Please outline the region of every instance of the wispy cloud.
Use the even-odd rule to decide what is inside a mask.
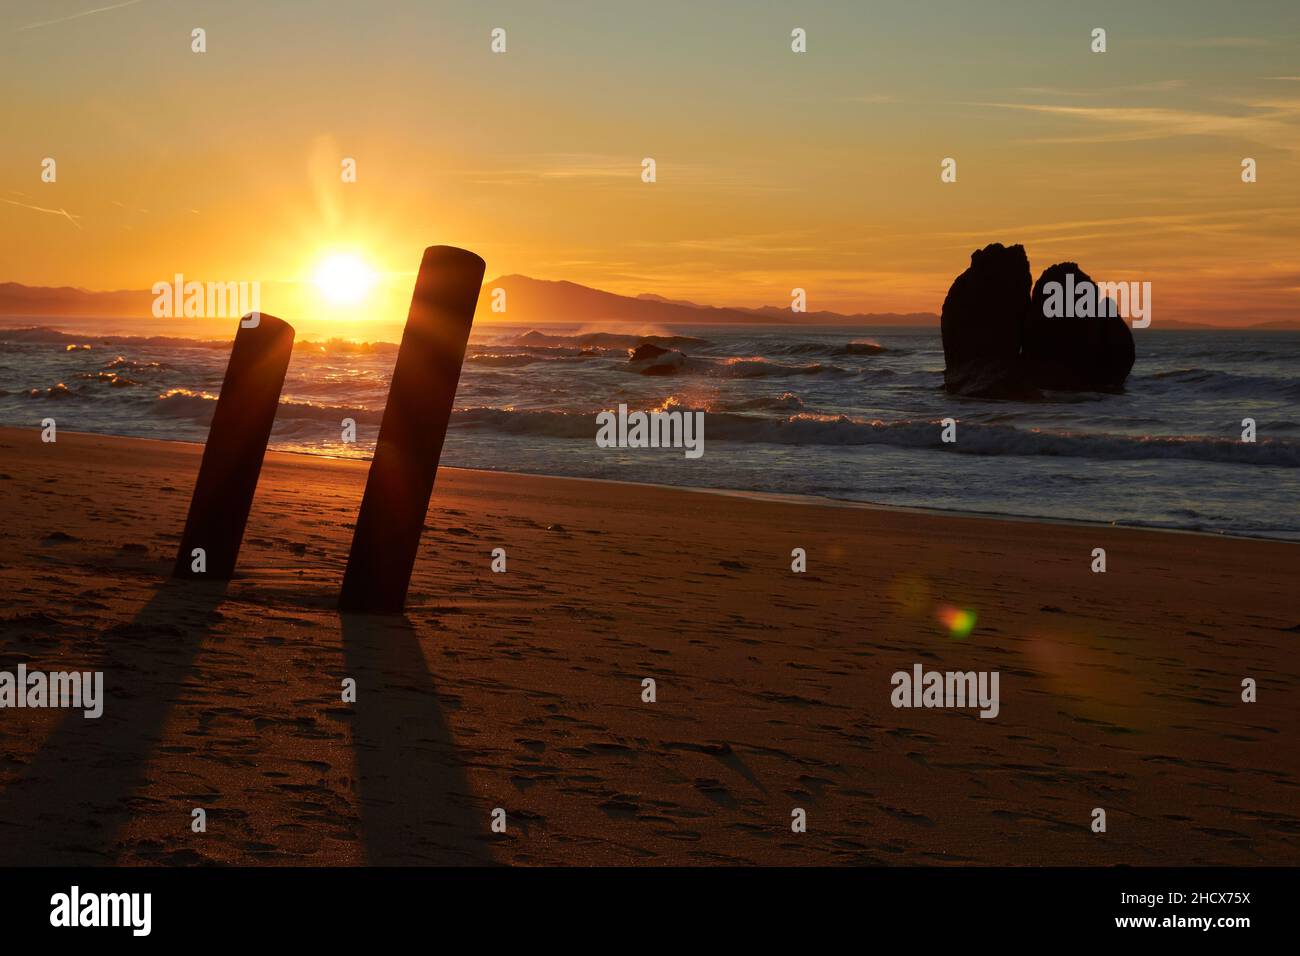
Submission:
[[[59,216],[65,218],[80,230],[82,228],[77,220],[81,217],[70,213],[65,209],[51,209],[17,201],[5,198],[0,200],[11,205],[43,213]]]
[[[550,154],[538,157],[534,163],[508,167],[449,170],[452,175],[462,175],[476,183],[495,186],[526,185],[540,180],[617,181],[639,182],[641,171],[641,157],[615,157],[596,154],[576,154]]]
[[[127,205],[117,200],[111,200],[111,204],[128,212],[149,214],[150,210],[142,208]]]
[[[951,243],[944,242],[941,248],[956,250],[969,249],[973,241],[980,244],[992,237],[1010,237],[1032,249],[1075,247],[1084,242],[1102,242],[1109,251],[1114,249],[1117,238],[1130,242],[1156,237],[1167,242],[1173,234],[1201,239],[1240,235],[1268,241],[1267,236],[1288,234],[1300,209],[1287,206],[1262,208],[1210,210],[1171,214],[1156,214],[1047,222],[1016,222],[1003,225],[993,224],[975,231],[954,230],[934,234],[935,238],[952,239]]]
[[[1300,149],[1300,126],[1295,122],[1296,104],[1291,101],[1265,100],[1245,104],[1247,108],[1258,112],[1234,115],[1156,107],[1084,106],[998,102],[972,104],[991,108],[1015,110],[1109,126],[1108,132],[1092,132],[1085,136],[1039,138],[1039,142],[1071,143],[1076,142],[1129,142],[1187,136],[1228,136],[1295,151]]]
[[[894,95],[886,93],[865,93],[863,94],[853,95],[839,98],[839,102],[846,102],[864,104],[884,104],[897,102],[897,98]]]
[[[641,160],[592,154],[553,154],[534,172],[540,177],[558,179],[602,179],[623,180],[640,177]]]
[[[810,241],[815,238],[808,232],[775,232],[770,233],[681,238],[674,242],[674,248],[704,255],[721,254],[731,261],[738,259],[767,259],[773,256],[793,256],[825,254],[827,247],[824,242]],[[633,240],[631,246],[655,248],[662,244],[647,241]]]
[[[1176,45],[1196,49],[1246,49],[1264,47],[1272,45],[1273,41],[1267,38],[1257,37],[1211,37],[1180,40],[1175,41]]]
[[[1018,92],[1034,95],[1078,97],[1091,97],[1122,94],[1171,92],[1183,89],[1187,82],[1179,78],[1145,83],[1087,89],[1068,89],[1059,87],[1041,86],[1019,88]]]
[[[125,0],[123,2],[83,11],[58,18],[29,24],[18,28],[15,32],[21,32],[66,22],[105,12],[135,5],[144,1],[142,0]]]
[[[611,155],[580,153],[552,153],[538,156],[533,163],[490,168],[448,170],[449,174],[462,176],[474,184],[501,187],[543,184],[591,186],[603,185],[645,188],[641,178],[644,154]],[[664,184],[748,191],[773,191],[783,188],[767,182],[758,175],[730,166],[723,170],[698,164],[678,162],[675,158],[655,157],[657,181]]]
[[[975,238],[987,235],[991,231],[1017,235],[1025,233],[1043,234],[1083,228],[1102,228],[1113,231],[1117,227],[1126,230],[1136,226],[1156,226],[1167,228],[1175,225],[1211,222],[1243,215],[1241,210],[1224,210],[1218,211],[1112,217],[1045,222],[1018,222],[992,229],[986,228],[970,231],[948,231],[937,235],[964,238]],[[1256,216],[1265,211],[1275,211],[1254,209],[1251,214]],[[1283,210],[1291,214],[1297,210]]]

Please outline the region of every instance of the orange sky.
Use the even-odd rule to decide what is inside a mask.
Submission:
[[[1293,3],[1095,3],[1085,15],[1036,3],[883,3],[746,4],[744,17],[724,3],[456,4],[343,2],[264,4],[228,0],[177,5],[154,0],[18,1],[0,8],[0,77],[9,95],[0,106],[0,280],[101,289],[146,288],[177,273],[202,281],[281,282],[266,311],[391,321],[403,316],[422,247],[443,242],[472,248],[488,261],[488,278],[510,273],[571,280],[627,294],[650,292],[715,304],[788,305],[791,287],[805,287],[811,310],[934,312],[972,249],[991,241],[1024,242],[1035,270],[1072,258],[1099,279],[1152,282],[1154,325],[1163,318],[1228,324],[1300,317],[1300,7]],[[380,273],[375,289],[359,306],[329,307],[310,280],[320,260],[338,250],[353,252]],[[1107,53],[1090,53],[1090,30],[1107,28]],[[957,159],[957,183],[940,183],[940,159]],[[807,30],[808,53],[790,52],[790,29]],[[341,158],[357,159],[357,183],[340,182]],[[1242,158],[1257,159],[1258,183],[1241,183]],[[489,32],[507,29],[507,52],[492,54]],[[207,30],[207,53],[191,52],[192,28]],[[656,159],[658,182],[641,182],[642,158]],[[57,160],[57,182],[41,182],[43,158]]]

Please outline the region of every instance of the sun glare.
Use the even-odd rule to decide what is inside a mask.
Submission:
[[[336,253],[328,256],[319,263],[313,275],[313,281],[325,301],[333,305],[355,305],[365,298],[374,283],[376,277],[373,269],[357,256],[350,253]]]

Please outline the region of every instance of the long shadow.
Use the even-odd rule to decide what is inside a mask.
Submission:
[[[168,582],[145,604],[130,623],[113,626],[101,635],[98,662],[77,668],[104,671],[104,703],[102,717],[88,720],[79,709],[66,711],[27,767],[0,795],[0,866],[111,864],[116,860],[118,833],[136,813],[133,797],[147,781],[145,772],[150,755],[159,744],[167,714],[192,670],[196,655],[216,619],[212,612],[225,599],[226,583]],[[30,669],[65,670],[67,665],[23,657]],[[2,652],[8,669],[17,664],[12,644]],[[176,821],[178,836],[189,824],[183,813]]]
[[[353,729],[363,839],[369,865],[480,865],[492,863],[488,812],[476,812],[461,757],[454,746],[433,679],[428,670],[413,626],[404,616],[376,617],[343,614],[341,618],[346,676],[356,679],[357,691]]]

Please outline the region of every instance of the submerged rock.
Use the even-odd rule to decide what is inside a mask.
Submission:
[[[1011,359],[997,358],[975,359],[945,370],[945,388],[950,393],[968,397],[1010,400],[1036,400],[1042,398],[1042,393],[1031,381],[1021,360],[1017,357]]]
[[[685,360],[686,356],[679,351],[668,349],[649,343],[644,343],[630,351],[629,364],[642,375],[665,375],[674,374],[679,371]]]

